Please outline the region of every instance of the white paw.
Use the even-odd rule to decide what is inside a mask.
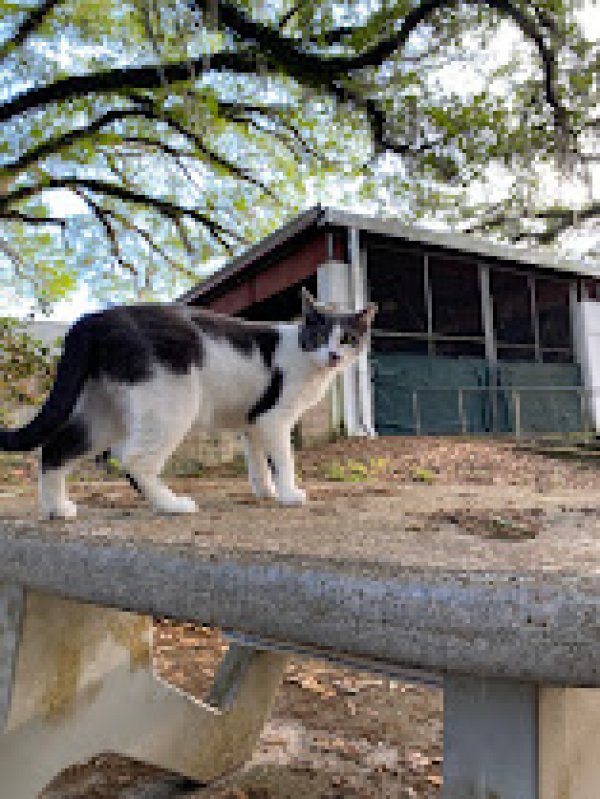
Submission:
[[[167,501],[164,501],[156,505],[156,509],[160,512],[170,514],[187,514],[196,513],[198,509],[195,501],[189,497],[181,496],[174,496]]]
[[[62,519],[74,519],[77,515],[77,505],[73,502],[69,500],[66,500],[58,505],[51,507],[42,507],[41,514],[42,518],[47,520]]]
[[[253,480],[250,484],[254,496],[260,499],[269,498],[275,498],[277,494],[276,490],[273,484],[271,483],[265,485]]]
[[[278,498],[281,505],[288,506],[293,506],[305,504],[307,500],[307,496],[304,490],[297,488],[288,489],[280,493]]]

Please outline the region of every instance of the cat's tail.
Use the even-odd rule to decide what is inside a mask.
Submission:
[[[54,383],[44,404],[32,420],[20,428],[8,430],[0,428],[0,450],[11,451],[28,451],[40,446],[51,437],[68,418],[77,401],[89,372],[91,336],[89,328],[84,318],[70,329],[65,338],[62,355],[58,363]]]

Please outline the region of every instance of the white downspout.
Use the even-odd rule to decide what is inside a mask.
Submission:
[[[357,363],[345,370],[341,377],[332,388],[332,398],[331,415],[333,429],[338,431],[342,426],[348,436],[376,436],[373,423],[371,385],[369,372],[368,353],[363,352]],[[317,273],[317,298],[322,302],[338,304],[342,308],[349,310],[357,310],[365,307],[367,295],[366,256],[360,251],[359,230],[351,227],[348,231],[348,248],[350,255],[348,263],[330,260],[319,267]]]
[[[349,418],[353,421],[351,435],[375,436],[372,406],[372,392],[369,368],[368,352],[364,351],[355,365],[347,370],[348,379],[348,396],[352,398],[348,410]],[[366,252],[360,248],[360,236],[358,228],[350,228],[348,232],[349,266],[349,292],[352,310],[359,310],[365,307],[367,303],[367,271]]]

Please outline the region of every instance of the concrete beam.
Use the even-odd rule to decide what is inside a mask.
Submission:
[[[345,654],[446,673],[483,673],[498,677],[576,686],[600,686],[600,583],[596,577],[568,573],[481,569],[407,568],[354,557],[340,560],[252,551],[236,552],[197,548],[193,544],[161,545],[142,538],[126,541],[91,534],[77,535],[77,528],[60,527],[60,536],[51,525],[19,520],[10,534],[10,522],[3,522],[0,534],[0,578],[31,588],[101,605],[123,607],[140,613],[197,622],[280,641],[325,648]]]

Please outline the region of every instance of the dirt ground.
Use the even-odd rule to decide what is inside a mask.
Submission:
[[[108,755],[72,769],[55,779],[40,799],[165,799],[177,796],[209,796],[221,799],[344,799],[348,797],[396,799],[433,799],[440,794],[442,754],[442,692],[440,688],[406,683],[365,672],[335,667],[323,661],[295,658],[290,663],[272,715],[248,768],[224,786],[200,790],[165,774],[159,784],[155,770]],[[418,493],[422,503],[428,485],[437,497],[444,486],[455,495],[458,485],[479,486],[483,496],[497,487],[516,486],[527,489],[541,501],[545,493],[569,488],[590,504],[600,485],[600,469],[594,461],[558,460],[515,448],[511,443],[484,440],[381,438],[374,440],[354,439],[300,452],[297,460],[299,472],[308,489],[323,483],[339,484],[343,492],[363,491],[368,484],[386,485],[390,491],[404,490],[413,483],[422,484]],[[201,698],[225,645],[216,631],[157,619],[155,626],[155,666],[170,682]],[[506,510],[501,514],[469,508],[437,511],[441,522],[477,529],[485,536],[517,542],[535,536],[539,526],[536,502],[525,510]],[[80,487],[88,505],[102,507],[138,504],[126,484]],[[35,470],[30,464],[4,463],[0,494],[30,492]],[[236,465],[209,472],[210,479],[240,479]]]

